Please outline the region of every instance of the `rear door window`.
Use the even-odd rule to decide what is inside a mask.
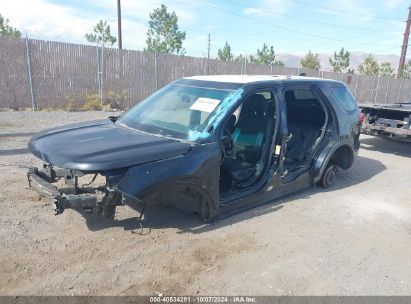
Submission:
[[[347,88],[343,87],[336,87],[330,89],[332,97],[339,103],[344,110],[350,112],[358,109],[357,103],[351,93]]]

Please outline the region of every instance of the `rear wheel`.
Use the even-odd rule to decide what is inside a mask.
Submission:
[[[337,166],[333,163],[332,162],[328,164],[322,176],[320,181],[320,185],[324,188],[329,188],[334,182],[336,178],[337,172]]]

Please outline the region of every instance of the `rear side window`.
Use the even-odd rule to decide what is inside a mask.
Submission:
[[[294,91],[293,89],[295,99],[299,100],[310,99],[316,99],[316,98],[312,92],[311,90],[307,89],[295,89]]]
[[[331,94],[336,101],[340,104],[345,111],[353,111],[357,109],[358,109],[358,107],[354,98],[351,93],[347,88],[343,87],[330,88]]]

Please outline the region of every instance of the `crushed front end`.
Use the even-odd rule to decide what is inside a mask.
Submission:
[[[56,214],[60,214],[66,209],[71,208],[96,214],[102,218],[114,218],[115,207],[130,202],[138,211],[143,210],[144,204],[139,194],[145,187],[164,179],[163,175],[151,179],[141,178],[159,167],[164,168],[163,164],[157,165],[167,159],[179,159],[191,149],[191,144],[141,132],[127,128],[115,123],[115,119],[101,120],[74,124],[45,130],[33,136],[28,144],[29,151],[44,163],[41,168],[31,168],[27,175],[30,187],[37,191],[40,195],[50,197]],[[132,174],[140,169],[145,171]]]
[[[107,172],[85,172],[78,170],[65,169],[56,167],[50,164],[45,163],[42,168],[32,167],[27,171],[28,185],[42,196],[50,198],[55,214],[61,214],[66,209],[70,208],[89,213],[93,213],[102,218],[109,219],[113,219],[115,214],[116,206],[123,205],[123,196],[110,183],[110,177],[103,175]]]

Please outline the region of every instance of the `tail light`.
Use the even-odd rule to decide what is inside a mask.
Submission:
[[[359,120],[360,124],[363,124],[365,120],[365,114],[361,112],[360,112],[359,116]]]

